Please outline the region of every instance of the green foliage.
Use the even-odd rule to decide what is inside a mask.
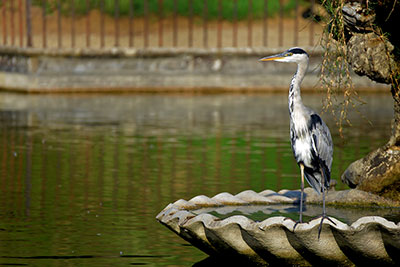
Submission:
[[[71,13],[72,7],[76,14],[84,14],[93,9],[97,9],[104,10],[108,15],[114,15],[117,9],[121,16],[127,16],[132,12],[136,18],[143,16],[147,13],[150,15],[159,15],[161,9],[163,16],[170,16],[176,14],[183,16],[187,16],[191,14],[203,17],[205,13],[205,6],[207,6],[207,17],[210,19],[217,19],[221,16],[223,20],[246,19],[250,13],[253,18],[260,18],[264,17],[265,12],[271,17],[279,14],[281,8],[285,16],[289,16],[296,6],[296,1],[300,4],[304,4],[304,0],[289,0],[280,7],[280,0],[255,0],[251,1],[247,0],[220,0],[222,1],[214,0],[146,0],[90,0],[86,1],[82,0],[71,0],[69,1],[60,1],[60,5],[62,13],[67,15]],[[56,11],[58,6],[58,0],[46,0],[46,10],[50,13]],[[39,6],[43,6],[43,0],[34,0],[33,4]]]

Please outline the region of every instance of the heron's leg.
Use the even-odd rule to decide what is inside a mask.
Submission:
[[[324,174],[322,170],[322,168],[320,168],[321,175],[322,179],[321,184],[322,193],[323,207],[323,212],[321,218],[321,220],[318,231],[318,239],[320,238],[320,234],[322,229],[323,220],[326,219],[327,219],[331,222],[336,225],[326,214],[325,199],[325,178]]]
[[[325,199],[325,189],[323,185],[322,187],[322,191],[323,205],[323,214],[321,215],[325,216],[326,214]],[[324,183],[324,179],[323,177],[323,181]]]
[[[304,165],[302,164],[300,164],[301,176],[301,189],[300,206],[300,213],[299,222],[302,223],[303,204],[304,194]]]
[[[304,189],[304,165],[302,164],[300,164],[301,176],[301,188],[300,205],[300,210],[299,221],[296,222],[294,226],[293,230],[295,229],[298,223],[302,223],[302,217],[303,207]]]

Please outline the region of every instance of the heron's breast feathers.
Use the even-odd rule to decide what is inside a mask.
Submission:
[[[322,120],[317,114],[305,115],[301,113],[293,113],[291,117],[290,127],[292,148],[295,158],[298,163],[302,162],[306,166],[310,168],[318,169],[320,164],[326,165],[330,171],[331,166],[333,149],[331,136],[328,128]]]

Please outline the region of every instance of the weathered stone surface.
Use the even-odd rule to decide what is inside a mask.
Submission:
[[[229,193],[225,192],[218,194],[212,198],[212,199],[217,201],[225,205],[242,205],[247,203],[243,200]]]
[[[295,200],[286,196],[283,194],[276,193],[275,191],[270,190],[266,189],[258,194],[266,197],[276,202],[281,203],[294,203]]]
[[[246,202],[249,202],[261,204],[265,204],[274,203],[275,201],[270,198],[266,197],[263,196],[251,190],[247,190],[235,195],[239,198]]]
[[[347,59],[355,73],[362,76],[366,75],[372,80],[380,83],[393,84],[393,75],[398,68],[398,61],[395,56],[395,46],[388,40],[395,40],[391,37],[394,33],[388,32],[384,32],[383,28],[391,30],[393,27],[386,27],[386,22],[393,19],[392,13],[398,13],[398,6],[389,4],[390,0],[383,4],[384,1],[373,1],[370,6],[364,3],[355,1],[347,1],[343,7],[342,11],[345,27],[347,37],[346,41],[347,49]],[[391,11],[386,8],[382,9],[382,5],[387,5],[394,9],[396,8],[396,12]]]
[[[373,13],[367,13],[365,9],[362,7],[361,3],[352,1],[344,5],[342,10],[343,16],[343,18],[347,27],[350,27],[353,32],[369,32],[373,31],[372,24],[374,22],[375,18],[375,14]]]
[[[384,197],[399,201],[400,201],[400,148],[397,146],[392,146],[390,147],[386,147],[380,148],[370,153],[365,157],[354,162],[348,167],[341,177],[342,181],[350,186],[350,187],[380,195]]]
[[[259,265],[280,265],[312,266],[319,265],[346,266],[356,266],[369,264],[372,262],[377,265],[396,266],[400,265],[400,259],[397,255],[400,251],[400,223],[396,224],[378,216],[371,216],[359,218],[350,225],[331,217],[329,221],[324,219],[320,238],[318,238],[318,230],[320,223],[320,219],[314,219],[309,222],[298,224],[294,230],[295,222],[284,217],[273,217],[257,222],[240,215],[231,216],[222,220],[217,217],[207,213],[205,209],[195,210],[182,210],[170,203],[157,217],[159,221],[180,236],[209,255],[217,255],[230,258],[235,256]],[[347,190],[346,192],[336,191],[330,191],[327,195],[336,201],[354,198],[350,205],[359,202],[373,203],[367,198],[375,198],[372,194],[357,190]],[[297,191],[284,190],[277,193],[269,191],[263,191],[265,198],[282,194],[293,197],[297,197]],[[306,188],[306,202],[315,201],[310,188]],[[256,196],[253,204],[250,200],[240,210],[251,209],[251,205],[258,204]],[[226,193],[216,195],[221,200],[237,197]],[[245,191],[240,194],[258,194],[252,191]],[[276,203],[267,205],[261,210],[266,210],[269,205],[276,208]],[[229,205],[215,209],[229,209]],[[213,211],[206,203],[207,210]],[[238,206],[232,206],[235,210]]]
[[[366,206],[370,205],[377,206],[400,206],[400,201],[398,201],[383,197],[364,190],[354,189],[349,190],[333,191],[329,191],[326,197],[326,203],[334,205],[345,205]],[[322,196],[317,194],[312,188],[308,187],[309,188],[305,188],[305,193],[306,203],[318,204],[322,204]]]
[[[188,201],[191,203],[196,204],[194,205],[205,206],[218,206],[223,204],[221,203],[216,200],[215,200],[203,195],[200,195],[195,197]]]
[[[382,147],[368,154],[367,156],[352,163],[342,175],[341,180],[352,188],[355,188],[383,196],[400,202],[400,103],[399,72],[398,49],[390,41],[394,42],[398,46],[397,42],[398,38],[393,36],[398,30],[393,27],[393,21],[398,21],[394,17],[399,13],[398,3],[392,4],[388,1],[373,1],[369,7],[365,2],[347,1],[342,10],[346,31],[347,59],[355,73],[362,76],[364,75],[372,80],[380,83],[391,84],[391,90],[394,101],[394,119],[392,125],[392,134],[388,143]]]
[[[395,69],[396,63],[390,53],[393,51],[394,47],[393,45],[376,34],[372,32],[366,34],[354,33],[347,43],[348,51],[348,59],[354,72],[361,76],[365,75],[374,81],[382,83],[390,84],[391,80],[390,76],[393,69]]]
[[[196,204],[192,202],[181,199],[180,199],[176,201],[172,204],[176,207],[182,209],[193,209],[197,208]]]
[[[200,90],[205,92],[210,91],[257,91],[272,92],[277,90],[286,92],[296,67],[289,64],[262,64],[257,61],[260,57],[278,52],[276,49],[262,48],[243,49],[239,48],[205,49],[116,49],[112,50],[89,51],[80,49],[52,50],[29,49],[25,50],[0,48],[0,87],[9,90],[28,92],[59,92],[144,91],[151,92]],[[314,91],[317,84],[321,60],[320,51],[314,48],[308,48],[311,54],[309,71],[303,83],[302,91]],[[357,87],[367,90],[378,90],[384,86],[371,83],[367,78],[360,78],[354,74],[354,80]]]

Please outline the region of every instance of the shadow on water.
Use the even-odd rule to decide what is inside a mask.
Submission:
[[[232,257],[232,255],[228,255],[230,256],[223,257],[219,257],[211,256],[204,259],[192,265],[192,267],[201,267],[220,266],[256,266],[255,264],[245,259],[240,258],[236,257]]]
[[[205,254],[191,246],[159,224],[154,218],[167,204],[179,199],[188,199],[201,194],[212,196],[224,191],[234,194],[249,189],[259,192],[265,189],[295,189],[299,187],[299,170],[293,158],[289,142],[287,102],[287,94],[261,95],[203,95],[199,96],[159,95],[67,95],[17,95],[5,93],[0,95],[0,265],[43,265],[70,264],[104,266],[128,265],[189,266],[205,258]],[[392,113],[391,96],[368,95],[363,98],[368,104],[360,107],[360,111],[372,122],[373,127],[356,115],[349,115],[354,127],[344,129],[345,139],[338,138],[334,120],[326,114],[322,115],[332,130],[335,146],[332,178],[338,180],[337,190],[346,188],[340,181],[340,175],[351,162],[384,143],[389,136]],[[321,95],[306,95],[303,99],[316,110],[321,110]]]

